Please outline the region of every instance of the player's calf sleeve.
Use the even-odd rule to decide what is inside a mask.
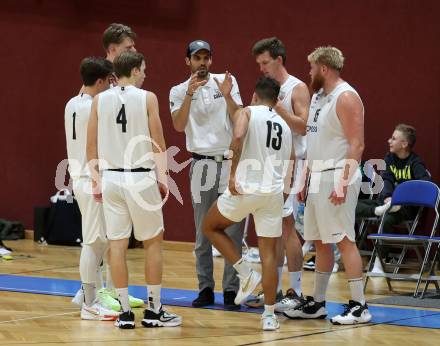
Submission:
[[[96,283],[96,277],[98,268],[102,260],[102,258],[107,246],[106,243],[99,241],[94,242],[96,243],[83,245],[80,258],[80,271],[81,281],[85,283]]]

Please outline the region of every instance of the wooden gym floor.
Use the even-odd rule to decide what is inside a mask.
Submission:
[[[182,327],[150,329],[142,328],[139,322],[142,315],[142,309],[135,309],[138,324],[135,330],[120,330],[114,327],[112,322],[84,321],[80,319],[78,308],[70,304],[71,297],[0,291],[0,345],[113,345],[280,345],[287,345],[296,342],[311,345],[414,345],[423,342],[424,346],[440,344],[440,329],[421,328],[375,323],[357,326],[333,326],[328,320],[300,321],[287,320],[281,316],[281,328],[275,332],[263,332],[260,328],[260,317],[259,313],[229,312],[217,310],[169,306],[170,310],[183,316],[183,323]],[[80,248],[56,246],[42,246],[30,240],[4,242],[13,249],[14,260],[0,260],[0,274],[14,274],[22,276],[71,279],[79,280],[78,265]],[[166,242],[164,246],[164,266],[163,287],[196,290],[197,286],[194,258],[192,252],[192,244]],[[346,303],[349,298],[347,283],[343,271],[331,276],[327,301]],[[143,285],[143,249],[134,249],[129,251],[130,285]],[[367,299],[390,295],[384,279],[374,278],[368,286]],[[311,295],[313,288],[313,272],[303,272],[303,292]],[[215,259],[215,268],[216,290],[221,291],[221,280],[223,259]],[[396,283],[396,293],[411,291],[413,283]],[[287,277],[285,273],[283,288],[287,287]]]

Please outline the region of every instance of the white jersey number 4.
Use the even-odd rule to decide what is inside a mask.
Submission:
[[[121,124],[122,126],[122,132],[125,133],[127,132],[127,120],[125,110],[125,106],[123,103],[122,106],[117,116],[116,121],[117,124]]]

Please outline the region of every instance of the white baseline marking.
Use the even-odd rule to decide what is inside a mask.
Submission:
[[[72,311],[74,312],[70,312],[58,314],[48,315],[32,317],[25,318],[19,319],[10,320],[4,321],[0,321],[0,324],[2,324],[16,322],[31,320],[46,318],[50,318],[51,317],[67,315],[73,314],[77,314],[80,312],[78,311]]]

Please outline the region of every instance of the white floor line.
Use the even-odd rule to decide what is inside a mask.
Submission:
[[[51,291],[53,290],[49,291],[34,289],[19,288],[11,287],[6,287],[0,286],[0,291],[6,291],[22,293],[33,293],[46,295],[65,296],[72,296],[71,292]]]
[[[77,314],[80,312],[78,311],[72,311],[74,312],[70,312],[58,314],[48,315],[32,317],[25,318],[19,319],[10,320],[4,321],[0,321],[0,324],[10,323],[14,322],[18,322],[22,321],[40,319],[47,318],[51,317],[60,316],[66,315]]]

